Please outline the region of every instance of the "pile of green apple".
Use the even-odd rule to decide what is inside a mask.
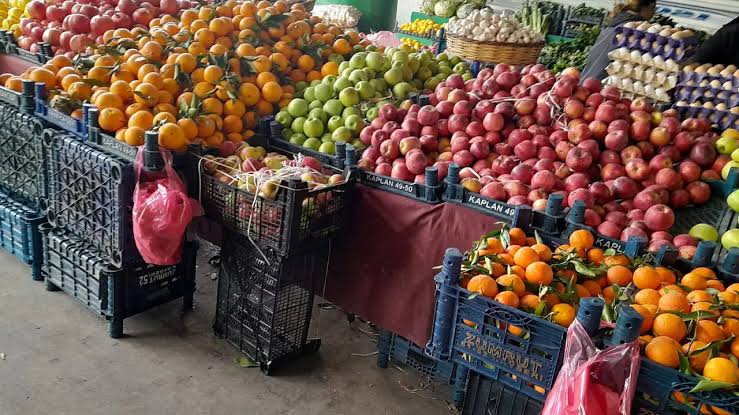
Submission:
[[[732,129],[726,129],[721,135],[715,144],[717,152],[722,156],[719,157],[730,157],[722,169],[721,175],[724,180],[728,179],[729,172],[734,168],[739,168],[739,131]]]
[[[411,93],[426,90],[432,90],[450,75],[456,72],[466,80],[473,78],[468,65],[458,58],[441,54],[436,57],[429,51],[412,52],[405,44],[399,48],[388,48],[384,52],[368,51],[355,53],[348,61],[342,60],[339,64],[339,76],[330,75],[315,81],[298,92],[297,97],[275,116],[275,121],[283,126],[282,137],[293,144],[331,155],[335,154],[335,143],[341,141],[352,144],[361,151],[365,146],[358,138],[366,123],[377,117],[379,109],[384,103],[404,101]],[[337,55],[336,59],[344,59]]]

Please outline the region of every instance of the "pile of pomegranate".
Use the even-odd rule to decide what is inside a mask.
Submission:
[[[380,109],[378,118],[362,131],[360,139],[368,145],[358,163],[360,168],[401,180],[423,184],[426,166],[437,166],[440,180],[446,176],[449,164],[453,162],[461,166],[460,183],[469,191],[513,205],[527,204],[543,211],[550,193],[561,193],[568,207],[581,199],[587,207],[585,222],[606,237],[625,240],[631,235],[649,238],[652,250],[674,240],[667,232],[676,221],[673,209],[706,203],[712,194],[706,180],[718,179],[726,159],[717,157],[714,144],[718,137],[705,119],[680,120],[675,110],[656,112],[645,98],[625,99],[615,87],[603,87],[597,79],[580,80],[580,72],[571,67],[557,77],[540,65],[529,65],[517,71],[501,63],[494,68],[481,70],[477,78],[464,82],[460,76],[452,75],[429,96],[430,104],[423,107],[407,102],[398,108],[388,104]],[[684,256],[693,256],[686,247]]]

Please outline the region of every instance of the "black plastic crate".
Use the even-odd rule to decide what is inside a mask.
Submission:
[[[44,83],[35,83],[35,107],[34,114],[52,126],[72,134],[82,140],[87,139],[88,131],[86,117],[88,117],[88,112],[91,104],[84,104],[83,111],[83,119],[77,119],[56,109],[49,105],[48,100],[48,95]]]
[[[39,210],[45,209],[45,171],[43,159],[44,151],[42,139],[43,127],[40,121],[36,118],[8,105],[0,104],[0,189],[6,194]]]
[[[29,80],[22,80],[22,91],[20,92],[15,91],[0,85],[0,102],[20,110],[23,114],[32,114],[35,108],[34,89],[34,82]]]
[[[223,224],[233,231],[242,235],[248,235],[255,243],[273,248],[281,254],[286,255],[312,248],[317,243],[335,237],[346,225],[353,183],[351,179],[340,184],[309,190],[306,183],[299,180],[282,181],[279,185],[273,199],[257,195],[239,187],[239,183],[226,183],[205,171],[205,167],[201,166],[199,181],[200,185],[200,200],[206,214],[212,219]]]
[[[143,264],[132,265],[121,269],[111,265],[109,259],[81,238],[64,231],[42,225],[44,256],[43,270],[46,278],[47,290],[54,291],[61,289],[84,304],[88,308],[109,320],[109,333],[112,338],[122,337],[124,319],[175,299],[183,298],[183,307],[187,309],[192,308],[195,285],[195,267],[198,247],[196,243],[184,242],[182,260],[178,265],[166,266],[159,266]]]
[[[308,340],[308,332],[312,311],[315,288],[320,286],[328,265],[328,245],[316,246],[314,251],[287,257],[280,256],[278,252],[268,247],[257,247],[246,238],[229,232],[223,239],[214,332],[232,344],[252,360],[267,374],[276,367],[290,359],[317,351],[320,346],[320,339]]]
[[[32,266],[32,280],[42,281],[41,264],[43,255],[41,237],[38,226],[45,221],[45,215],[3,194],[0,194],[0,246],[23,262]]]
[[[462,411],[462,415],[540,415],[543,409],[543,402],[532,398],[514,389],[507,386],[500,382],[487,378],[474,372],[470,372],[464,403]]]
[[[75,137],[56,130],[46,129],[43,138],[46,154],[46,164],[48,179],[48,220],[53,226],[61,228],[89,241],[91,245],[109,257],[112,265],[118,267],[136,263],[141,259],[134,242],[132,223],[133,192],[135,185],[133,166],[131,162],[80,141]]]

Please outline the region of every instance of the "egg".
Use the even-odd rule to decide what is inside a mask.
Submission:
[[[630,78],[626,78],[622,80],[621,84],[623,89],[627,91],[632,91],[633,89],[633,82]]]
[[[621,73],[626,76],[630,76],[632,74],[634,67],[634,65],[630,63],[626,62],[628,63],[624,63]]]
[[[728,108],[726,104],[724,103],[720,103],[716,105],[716,109],[720,111],[726,111]]]
[[[677,106],[686,106],[688,105],[687,101],[681,100],[676,103]]]
[[[637,63],[641,63],[642,61],[642,56],[641,52],[637,50],[633,50],[629,55],[630,60],[633,62]]]
[[[702,105],[699,101],[695,101],[689,104],[691,105],[689,106],[694,107],[701,107]]]
[[[713,102],[709,101],[706,102],[702,104],[704,108],[713,109],[714,107],[714,106]]]
[[[643,93],[644,91],[644,85],[641,81],[637,81],[633,83],[633,88],[634,92],[639,93]]]
[[[651,82],[655,77],[656,72],[654,68],[649,68],[644,71],[642,78],[645,82]]]
[[[654,96],[655,92],[655,88],[651,85],[650,84],[646,84],[643,89],[645,94],[650,96]]]
[[[722,84],[722,88],[726,90],[732,90],[733,88],[732,82],[731,81],[727,81]]]
[[[640,65],[634,66],[633,73],[636,79],[642,79],[643,74],[645,69],[644,66]]]
[[[665,61],[665,66],[664,64],[665,69],[667,69],[671,71],[678,71],[679,69],[679,64],[675,61],[673,59],[669,59]]]
[[[710,75],[715,76],[719,75],[722,69],[723,69],[723,65],[717,65],[713,66],[706,71],[706,73]]]

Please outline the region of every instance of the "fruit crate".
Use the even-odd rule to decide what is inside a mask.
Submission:
[[[42,281],[43,277],[41,272],[42,252],[42,242],[38,227],[45,221],[45,215],[3,194],[0,194],[0,247],[17,257],[22,262],[32,266],[32,280]]]
[[[342,183],[318,189],[308,189],[307,183],[297,180],[283,181],[275,187],[273,197],[258,196],[234,184],[226,183],[206,171],[204,163],[200,167],[200,201],[207,216],[239,234],[250,237],[255,243],[271,247],[283,255],[287,255],[309,249],[320,242],[334,237],[345,228],[348,217],[350,200],[354,184],[351,178]]]
[[[133,191],[135,186],[133,164],[129,161],[87,144],[70,135],[57,130],[45,129],[43,138],[46,154],[45,160],[48,179],[48,220],[53,226],[61,228],[89,241],[91,245],[109,257],[112,265],[118,267],[133,264],[141,259],[134,242],[132,223]]]
[[[43,127],[41,121],[18,108],[0,103],[0,190],[9,196],[40,211],[45,208],[45,185],[44,150],[42,140]]]
[[[347,146],[347,163],[352,166],[347,168],[352,173],[352,177],[356,177],[358,182],[364,185],[400,195],[406,197],[430,204],[438,204],[442,202],[442,196],[443,186],[439,183],[438,174],[438,168],[434,166],[425,168],[425,177],[423,183],[414,183],[379,174],[372,171],[364,170],[358,167],[355,162],[356,158],[356,150],[351,146]]]
[[[87,118],[91,104],[83,104],[83,119],[77,119],[60,111],[53,108],[48,102],[48,96],[44,83],[36,83],[35,88],[35,115],[54,127],[65,131],[83,140],[87,139],[88,133],[88,125]]]
[[[469,376],[462,411],[462,415],[540,415],[544,406],[542,401],[530,397],[502,383],[473,372]]]
[[[18,92],[0,85],[0,103],[10,106],[25,114],[33,114],[35,108],[34,91],[35,89],[34,82],[29,80],[22,80],[22,91]]]
[[[140,263],[122,268],[112,266],[107,256],[101,253],[82,238],[47,225],[41,225],[44,257],[43,269],[46,279],[47,290],[52,291],[62,290],[78,300],[95,313],[109,320],[109,336],[116,339],[123,335],[123,321],[127,318],[179,298],[183,298],[183,309],[192,309],[195,286],[196,259],[198,247],[196,242],[184,242],[182,260],[179,264],[168,266],[157,266]]]
[[[459,368],[457,364],[452,361],[443,361],[437,360],[425,354],[424,350],[405,338],[386,330],[380,330],[378,338],[378,351],[377,366],[386,369],[390,360],[413,369],[421,375],[428,378],[437,383],[445,385],[454,385],[453,403],[460,408],[465,394],[464,385],[467,375],[467,369]]]
[[[335,143],[335,155],[325,153],[309,148],[289,142],[283,135],[283,126],[275,121],[269,122],[269,144],[273,147],[294,154],[302,154],[313,157],[323,164],[341,169],[345,168],[346,150],[348,146],[346,143],[340,141]]]
[[[449,167],[448,174],[444,181],[445,187],[442,198],[445,202],[461,205],[489,216],[491,216],[510,224],[519,213],[516,205],[512,205],[501,201],[485,197],[479,193],[471,192],[461,185],[459,178],[460,166],[453,162]],[[531,211],[531,217],[525,220],[530,220],[533,228],[553,235],[561,233],[565,225],[564,216],[562,208],[563,196],[559,195],[550,195],[545,212],[537,211]]]
[[[26,61],[37,64],[45,64],[53,54],[51,49],[51,45],[43,42],[39,42],[40,50],[39,52],[31,52],[18,46],[17,41],[12,33],[8,31],[2,31],[0,35],[3,39],[3,42],[5,46],[5,53],[12,55],[15,55]]]
[[[329,252],[327,243],[315,244],[312,251],[285,257],[272,248],[255,244],[241,235],[227,233],[222,244],[221,261],[219,274],[214,332],[232,344],[253,361],[267,374],[293,358],[316,352],[320,346],[320,339],[308,339],[308,331],[311,318],[315,288],[321,286],[328,264]]]

